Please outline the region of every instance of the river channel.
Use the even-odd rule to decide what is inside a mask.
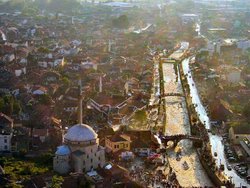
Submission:
[[[192,98],[192,102],[196,107],[195,106],[196,111],[199,115],[199,117],[200,121],[205,123],[206,129],[208,129],[209,130],[211,126],[210,121],[210,120],[204,107],[201,101],[194,81],[192,75],[191,70],[189,65],[192,58],[187,58],[182,61],[182,66],[184,74],[187,76],[188,83],[190,88],[190,93]],[[213,135],[209,132],[209,136],[212,152],[212,153],[217,152],[216,163],[218,167],[222,164],[226,166],[227,162],[226,158],[224,154],[224,146],[222,142],[222,137],[218,135]],[[224,172],[227,177],[232,178],[232,180],[236,187],[246,186],[248,187],[249,186],[245,180],[239,176],[237,174],[233,168],[230,172],[226,167]]]

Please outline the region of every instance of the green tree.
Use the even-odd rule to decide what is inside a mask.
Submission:
[[[39,102],[42,104],[47,105],[51,104],[51,100],[52,100],[50,96],[51,95],[45,94],[40,96],[39,97]]]
[[[3,98],[0,98],[0,112],[4,112],[5,107],[5,103]]]
[[[70,82],[70,81],[67,77],[63,77],[62,80],[64,86],[67,87],[69,86]]]
[[[43,53],[49,53],[50,52],[48,48],[41,46],[43,47],[39,47],[38,50],[38,52]]]
[[[244,106],[243,113],[247,119],[249,123],[250,121],[250,101]]]
[[[20,114],[22,110],[20,103],[18,100],[14,100],[13,107],[13,113],[16,114]]]
[[[64,181],[62,176],[55,175],[52,177],[52,181],[51,188],[61,188],[61,186],[63,182]]]
[[[122,15],[117,18],[113,19],[112,23],[114,27],[121,29],[125,29],[129,27],[129,21],[127,16],[126,15]]]

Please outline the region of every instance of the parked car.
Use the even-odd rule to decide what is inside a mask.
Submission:
[[[246,179],[249,183],[250,181],[250,176],[247,176]]]
[[[220,166],[220,170],[224,171],[225,167],[224,164],[221,164]]]
[[[236,160],[237,159],[233,157],[229,157],[228,160],[231,162],[235,162]]]
[[[227,168],[230,172],[232,170],[232,166],[229,164],[227,164]]]
[[[214,152],[214,156],[217,157],[217,152]]]

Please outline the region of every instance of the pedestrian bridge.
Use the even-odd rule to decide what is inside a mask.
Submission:
[[[175,144],[172,146],[176,147],[179,141],[180,142],[182,140],[187,139],[193,141],[193,143],[197,143],[202,144],[202,139],[199,137],[197,137],[189,135],[180,134],[178,135],[166,136],[162,136],[158,137],[160,138],[162,143],[166,145],[164,146],[167,146],[169,141],[171,141]]]

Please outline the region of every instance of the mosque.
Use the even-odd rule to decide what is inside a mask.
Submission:
[[[70,172],[84,173],[105,165],[105,148],[99,145],[99,141],[98,136],[95,132],[91,127],[87,125],[82,123],[82,96],[80,92],[79,112],[79,123],[71,127],[63,137],[63,145],[58,147],[53,160],[53,170],[61,174],[66,174]],[[81,83],[80,85],[80,91],[81,93]]]

